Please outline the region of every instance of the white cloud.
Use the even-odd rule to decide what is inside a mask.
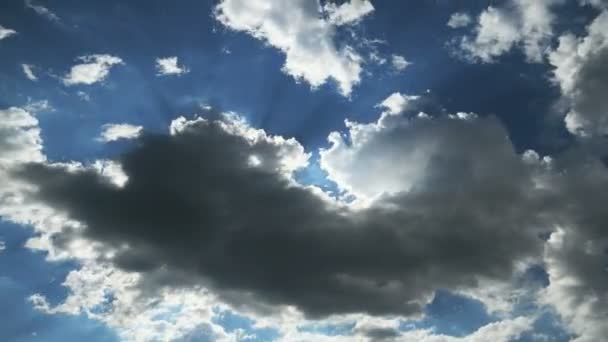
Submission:
[[[328,174],[328,178],[334,181],[341,189],[354,196],[364,204],[384,194],[392,194],[408,190],[424,176],[426,166],[429,162],[431,153],[437,149],[436,138],[421,132],[413,132],[407,128],[414,121],[428,120],[425,116],[413,117],[412,121],[399,114],[406,111],[414,111],[414,104],[418,97],[405,95],[398,93],[394,93],[377,106],[387,109],[376,122],[368,123],[359,123],[347,120],[346,125],[348,132],[346,138],[338,132],[332,132],[328,138],[331,146],[320,151],[320,165]],[[382,177],[370,177],[381,173]],[[397,134],[400,142],[395,144]],[[390,148],[397,144],[400,148]],[[393,165],[389,169],[386,165]]]
[[[352,0],[349,2],[345,2],[340,5],[337,5],[332,2],[327,2],[323,8],[330,21],[331,22],[337,25],[341,25],[354,23],[360,20],[360,19],[374,11],[373,5],[367,0]]]
[[[184,66],[178,66],[178,57],[173,56],[175,57],[159,58],[156,59],[156,68],[159,76],[170,75],[182,75],[188,73],[190,70]]]
[[[105,80],[113,66],[123,64],[122,59],[111,55],[103,54],[98,54],[94,55],[82,56],[76,59],[84,63],[78,64],[72,67],[70,71],[63,79],[64,84],[69,86],[72,85],[81,84],[90,85]]]
[[[19,162],[42,161],[45,159],[42,153],[42,141],[40,137],[40,131],[38,127],[38,121],[32,114],[21,108],[15,107],[11,107],[0,111],[0,167],[3,164]]]
[[[395,92],[385,99],[379,104],[375,107],[386,109],[388,113],[393,114],[397,114],[402,112],[410,108],[413,102],[420,98],[416,96],[402,94],[398,92]]]
[[[608,78],[606,74],[605,59],[608,55],[608,12],[604,11],[588,26],[586,37],[577,37],[572,34],[565,34],[560,37],[558,47],[549,53],[549,61],[554,67],[554,80],[560,86],[563,97],[567,100],[570,108],[564,120],[567,128],[572,133],[583,137],[608,134],[608,101],[604,98],[608,87]]]
[[[489,7],[480,14],[473,37],[467,36],[462,38],[459,44],[465,57],[473,61],[480,61],[486,63],[494,62],[496,58],[510,51],[513,47],[518,46],[522,48],[529,62],[541,62],[553,36],[553,26],[556,18],[551,7],[561,4],[564,0],[511,0],[503,7]]]
[[[17,34],[18,33],[14,30],[6,28],[1,25],[0,26],[0,40],[7,38],[13,35]]]
[[[5,242],[1,240],[0,241],[0,252],[4,251],[6,248]]]
[[[102,126],[102,131],[97,140],[104,142],[109,142],[116,141],[122,139],[132,139],[137,138],[141,133],[144,127],[128,124],[107,124]]]
[[[447,26],[451,27],[452,28],[460,28],[465,27],[471,24],[472,20],[472,19],[468,13],[458,12],[453,14],[452,14],[447,24]]]
[[[394,69],[398,71],[402,71],[412,64],[412,63],[406,60],[403,56],[397,55],[392,55],[391,62]]]
[[[314,88],[323,84],[329,79],[336,81],[342,94],[346,96],[350,95],[352,89],[360,80],[362,58],[348,45],[338,48],[334,41],[337,22],[352,22],[357,19],[356,15],[363,15],[368,12],[355,9],[368,8],[366,1],[354,0],[343,4],[334,11],[334,21],[322,17],[322,8],[317,0],[223,0],[216,6],[215,17],[224,25],[232,30],[246,32],[255,37],[282,51],[287,56],[282,70],[296,79],[306,81]]]
[[[36,4],[31,0],[25,0],[25,4],[27,8],[34,10],[37,14],[46,18],[49,20],[58,22],[60,19],[57,15],[46,7],[41,5]]]
[[[37,76],[34,74],[33,69],[33,65],[27,64],[22,64],[22,69],[24,73],[29,80],[36,81],[38,80]]]

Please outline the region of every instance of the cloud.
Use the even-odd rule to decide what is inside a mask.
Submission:
[[[351,0],[338,5],[332,2],[326,2],[323,9],[330,22],[336,25],[350,24],[355,23],[375,10],[372,3],[367,0]]]
[[[403,56],[397,55],[392,55],[391,62],[392,65],[394,69],[398,71],[402,71],[412,64],[412,63],[406,60]]]
[[[580,342],[603,340],[608,333],[605,319],[608,314],[608,260],[606,252],[608,251],[608,234],[605,229],[605,223],[608,217],[601,204],[608,199],[606,192],[608,185],[608,174],[604,163],[581,151],[572,151],[570,157],[559,160],[555,167],[557,172],[552,175],[553,192],[563,200],[564,210],[556,214],[556,219],[559,223],[559,229],[551,235],[545,246],[545,260],[550,283],[542,297],[544,303],[553,305],[571,330],[576,335],[573,341]]]
[[[121,58],[110,55],[104,54],[92,55],[82,56],[76,59],[84,63],[72,66],[71,70],[63,79],[63,83],[68,86],[80,84],[90,85],[105,80],[109,74],[110,71],[113,66],[124,64]]]
[[[464,36],[457,43],[463,56],[471,61],[489,63],[495,62],[496,58],[510,51],[515,46],[522,48],[528,61],[533,62],[541,62],[553,36],[553,28],[556,18],[551,9],[557,5],[562,4],[564,0],[510,0],[502,7],[489,7],[479,15],[473,36]]]
[[[102,126],[102,131],[98,139],[99,141],[106,142],[110,142],[119,140],[124,139],[132,139],[137,138],[141,133],[144,127],[127,124],[106,124]]]
[[[48,100],[44,100],[34,101],[28,100],[28,103],[22,108],[31,113],[47,112],[51,112],[56,110],[55,109],[50,103]]]
[[[0,116],[3,120],[0,120],[0,164],[34,161],[42,161],[45,159],[42,154],[40,131],[38,127],[38,120],[31,114],[25,110],[17,107],[11,107],[7,109],[0,110]]]
[[[165,58],[156,58],[156,68],[159,76],[172,75],[182,75],[188,73],[189,69],[184,66],[178,66],[178,57],[169,57]]]
[[[577,150],[552,158],[541,158],[535,151],[517,155],[498,120],[469,114],[430,114],[420,119],[417,99],[397,111],[388,108],[375,123],[348,122],[346,136],[335,140],[322,161],[335,167],[327,174],[358,197],[374,197],[363,208],[331,199],[317,189],[294,182],[293,172],[306,166],[309,156],[298,142],[253,129],[232,113],[213,119],[177,119],[170,125],[171,135],[142,135],[132,149],[114,160],[100,161],[88,166],[76,163],[51,163],[44,158],[36,118],[21,108],[4,109],[0,143],[0,215],[13,222],[32,223],[39,235],[27,242],[28,247],[48,251],[50,259],[74,257],[84,266],[70,273],[64,284],[70,292],[66,300],[52,307],[40,294],[30,298],[37,308],[48,313],[86,314],[119,329],[124,339],[173,339],[193,333],[203,321],[218,340],[228,340],[233,337],[212,322],[212,307],[225,305],[266,315],[280,309],[286,333],[284,340],[348,341],[351,336],[323,338],[296,330],[300,311],[312,317],[358,313],[405,316],[418,314],[437,288],[483,294],[488,281],[507,284],[523,262],[544,260],[552,283],[543,294],[543,302],[555,306],[581,341],[602,339],[606,295],[605,253],[608,237],[604,229],[608,172],[602,162]],[[533,318],[514,318],[491,324],[464,338],[449,337],[422,330],[400,333],[394,319],[357,316],[354,335],[364,341],[378,339],[462,342],[491,340],[509,341],[528,329]],[[353,175],[340,179],[338,170],[350,168]],[[177,318],[157,321],[158,315]]]
[[[573,134],[584,137],[608,135],[608,101],[604,98],[608,88],[608,69],[605,65],[605,61],[608,56],[608,12],[604,11],[588,26],[586,37],[577,37],[572,34],[565,34],[560,37],[558,47],[549,54],[549,61],[554,67],[554,80],[560,87],[563,96],[570,108],[564,120],[567,129]]]
[[[14,30],[6,28],[1,25],[0,26],[0,40],[7,38],[13,35],[17,34],[18,33]]]
[[[264,1],[260,0],[222,0],[217,6],[215,12],[216,19],[230,29],[245,32],[284,52],[286,59],[282,70],[296,79],[308,82],[313,88],[320,86],[332,78],[337,83],[341,93],[347,97],[360,79],[362,58],[349,45],[335,46],[336,25],[350,23],[368,13],[371,5],[368,1],[352,0],[339,6],[329,4],[329,18],[321,17],[323,10],[318,1],[300,0],[293,1],[281,0]]]
[[[419,96],[415,96],[402,94],[398,92],[395,92],[388,97],[375,107],[382,108],[386,109],[388,114],[399,114],[407,110],[413,109],[412,108],[413,103],[419,99]]]
[[[53,12],[46,7],[41,5],[36,4],[31,0],[25,0],[25,7],[33,10],[39,15],[44,17],[49,20],[57,22],[61,21],[60,20],[60,18]]]
[[[461,120],[448,118],[420,119],[394,115],[379,121],[376,137],[358,142],[351,127],[351,141],[371,146],[361,148],[396,168],[416,166],[415,151],[426,151],[421,166],[428,172],[414,179],[374,171],[362,165],[370,159],[361,155],[361,164],[351,165],[365,170],[367,179],[390,178],[404,190],[387,193],[366,208],[358,209],[334,202],[315,189],[297,184],[290,175],[306,164],[307,156],[296,141],[268,135],[230,116],[217,120],[176,120],[169,136],[144,136],[131,151],[117,159],[128,180],[121,188],[109,182],[93,169],[68,170],[62,165],[32,164],[25,166],[14,175],[36,186],[30,197],[63,212],[87,228],[58,235],[53,239],[67,245],[74,239],[90,239],[106,249],[104,260],[123,270],[139,272],[142,278],[138,285],[144,291],[165,286],[178,287],[202,284],[236,307],[262,308],[292,305],[311,317],[351,313],[417,315],[438,288],[475,288],[478,281],[485,278],[508,281],[517,263],[541,253],[542,240],[536,237],[546,218],[533,190],[532,169],[513,150],[504,130],[495,119]],[[253,155],[261,162],[254,165],[249,161]],[[394,158],[399,151],[403,156]]]
[[[458,12],[451,15],[449,21],[447,22],[447,26],[448,26],[455,29],[456,28],[462,28],[467,26],[471,24],[472,23],[472,19],[468,13]]]
[[[4,251],[6,248],[5,242],[0,240],[0,253]]]
[[[33,70],[33,65],[27,64],[22,64],[22,69],[24,73],[28,79],[33,81],[37,81],[38,79],[34,73]]]

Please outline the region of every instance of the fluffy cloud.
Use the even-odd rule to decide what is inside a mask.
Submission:
[[[6,28],[1,25],[0,26],[0,40],[7,38],[13,35],[17,34],[18,33],[14,30]]]
[[[0,150],[0,165],[4,164],[33,161],[42,161],[45,159],[42,154],[42,150],[40,132],[37,119],[28,112],[21,108],[12,107],[0,111]]]
[[[391,63],[394,69],[398,71],[402,71],[406,69],[408,66],[412,64],[412,63],[406,60],[403,56],[397,55],[392,55],[391,59]]]
[[[400,333],[398,322],[390,316],[417,315],[438,288],[484,295],[486,284],[507,284],[524,263],[544,259],[552,283],[543,293],[543,302],[555,306],[581,341],[598,341],[607,333],[603,327],[608,289],[605,255],[608,236],[603,228],[608,172],[602,162],[577,151],[546,159],[531,151],[517,155],[499,121],[466,113],[419,116],[418,98],[395,93],[380,106],[386,110],[377,121],[367,124],[348,121],[346,136],[333,132],[331,146],[323,153],[321,162],[337,185],[358,197],[371,199],[364,207],[331,199],[315,188],[298,184],[292,174],[307,165],[309,156],[296,140],[273,136],[251,127],[231,113],[215,119],[175,119],[168,135],[142,135],[131,150],[113,160],[88,165],[46,162],[35,117],[21,108],[4,109],[0,138],[0,214],[7,220],[34,225],[38,236],[28,241],[28,247],[48,251],[49,259],[76,258],[83,266],[69,275],[64,284],[71,292],[65,301],[53,306],[38,294],[30,299],[40,310],[50,313],[86,314],[119,329],[124,339],[177,339],[204,331],[220,341],[236,339],[213,322],[213,307],[231,308],[273,316],[258,323],[282,327],[283,341],[317,340],[322,341],[375,340],[468,342],[489,340],[510,341],[529,328],[533,318],[514,318],[491,324],[462,339],[421,330]],[[298,330],[298,324],[308,319],[332,314],[333,320],[357,317],[352,336],[323,337]],[[386,316],[375,319],[358,313]]]
[[[289,174],[306,164],[307,157],[297,142],[267,135],[229,117],[214,121],[181,119],[173,123],[171,136],[143,136],[138,146],[117,160],[128,179],[122,188],[108,182],[96,170],[84,169],[69,170],[60,165],[29,164],[16,173],[17,177],[37,185],[29,196],[63,212],[87,228],[56,235],[55,240],[69,245],[73,239],[90,239],[109,249],[103,259],[124,270],[138,272],[142,277],[139,286],[145,289],[202,284],[210,288],[224,300],[238,307],[255,307],[291,305],[312,317],[334,314],[356,313],[412,315],[418,314],[437,288],[474,288],[481,279],[509,280],[516,263],[540,254],[542,241],[536,237],[545,225],[544,211],[534,199],[532,171],[513,150],[504,130],[494,119],[470,121],[446,118],[415,119],[394,115],[383,117],[377,125],[377,137],[359,143],[383,148],[363,148],[394,166],[413,165],[417,154],[410,151],[425,151],[421,167],[428,171],[414,179],[400,175],[378,177],[374,171],[368,169],[367,178],[391,178],[404,183],[403,190],[388,193],[365,209],[356,209],[332,201],[314,189],[296,184]],[[403,157],[395,162],[393,151],[400,151]],[[250,163],[253,155],[260,163]]]
[[[608,131],[608,101],[604,98],[608,88],[608,69],[605,65],[605,61],[608,56],[608,12],[603,12],[588,26],[586,37],[577,37],[572,34],[566,34],[560,37],[558,47],[549,54],[549,61],[554,67],[554,78],[560,89],[569,106],[569,110],[565,118],[566,127],[571,133],[581,136],[607,135]]]
[[[351,0],[338,5],[332,2],[327,2],[323,8],[330,22],[334,23],[336,25],[341,25],[353,23],[374,11],[373,5],[367,0]]]
[[[102,126],[102,131],[98,139],[99,141],[106,142],[116,141],[122,139],[132,139],[137,138],[141,133],[144,127],[128,124],[107,124]]]
[[[446,25],[452,28],[460,28],[465,27],[471,24],[472,20],[472,19],[468,13],[466,13],[458,12],[451,15],[449,20]]]
[[[328,4],[325,8],[328,13],[328,19],[321,16],[323,9],[317,0],[276,0],[268,1],[254,0],[222,0],[216,7],[215,16],[222,24],[233,30],[246,32],[255,37],[282,51],[286,57],[283,71],[298,80],[304,80],[314,87],[322,85],[329,79],[336,81],[343,95],[349,95],[354,87],[360,80],[362,58],[349,46],[337,47],[334,41],[337,25],[353,22],[373,9],[370,3],[364,0],[352,0],[339,6]]]
[[[601,203],[607,200],[608,174],[605,164],[590,156],[581,157],[585,152],[577,151],[573,155],[558,161],[554,167],[557,172],[552,175],[552,192],[563,201],[564,209],[555,215],[560,228],[552,234],[545,247],[545,260],[550,283],[545,290],[544,301],[554,306],[575,334],[577,342],[602,341],[608,333],[608,328],[605,323],[608,315],[608,237],[605,227],[608,217]]]
[[[29,80],[36,81],[38,80],[37,76],[34,74],[33,70],[33,66],[29,64],[22,64],[22,69],[25,75]]]
[[[94,55],[82,56],[77,59],[83,63],[71,67],[70,71],[63,79],[63,83],[67,86],[81,84],[90,85],[105,80],[113,66],[123,64],[123,60],[118,57],[105,54],[98,54]]]
[[[159,76],[172,75],[182,75],[188,73],[189,69],[182,65],[182,66],[178,65],[178,58],[174,56],[175,57],[160,58],[156,59],[156,68]]]
[[[489,63],[494,62],[496,58],[510,51],[515,45],[522,48],[529,62],[541,62],[553,36],[553,27],[555,20],[555,16],[552,11],[553,7],[563,3],[563,0],[510,0],[502,7],[489,7],[480,14],[473,36],[465,36],[458,43],[461,51],[468,60]]]

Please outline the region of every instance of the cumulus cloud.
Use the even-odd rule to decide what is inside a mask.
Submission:
[[[458,12],[451,15],[449,20],[446,25],[452,28],[460,28],[465,27],[471,24],[472,23],[472,19],[468,13]]]
[[[362,58],[348,44],[338,47],[334,41],[336,33],[336,26],[353,22],[370,12],[373,8],[369,2],[364,0],[352,0],[339,6],[331,3],[326,5],[328,19],[322,16],[323,9],[317,0],[298,0],[294,1],[282,0],[263,1],[259,0],[222,0],[216,7],[215,16],[221,23],[232,30],[245,32],[280,50],[285,54],[286,59],[282,70],[296,79],[306,81],[313,87],[322,86],[329,78],[338,83],[341,94],[348,96],[354,87],[360,80]]]
[[[44,160],[42,152],[40,133],[38,126],[38,120],[31,114],[22,108],[12,107],[11,108],[0,110],[0,149],[0,163],[11,163],[33,161],[40,161]]]
[[[1,25],[0,26],[0,40],[7,38],[13,35],[17,34],[17,32],[15,30],[7,28]]]
[[[464,57],[472,61],[477,61],[487,63],[495,62],[496,58],[510,51],[514,47],[521,47],[528,61],[533,62],[541,62],[553,36],[553,28],[556,18],[553,12],[555,6],[563,3],[563,0],[511,0],[501,7],[489,7],[480,14],[472,36],[464,36],[457,43]]]
[[[391,63],[394,69],[398,71],[402,71],[412,64],[412,63],[406,60],[403,56],[397,55],[392,55],[391,59]]]
[[[158,58],[156,60],[156,68],[159,76],[174,75],[182,75],[188,73],[189,69],[182,65],[182,66],[178,65],[178,57],[174,57]]]
[[[148,340],[194,336],[201,325],[220,341],[235,338],[212,321],[214,307],[230,307],[267,316],[280,309],[285,341],[347,341],[355,336],[363,341],[385,340],[466,342],[491,340],[510,341],[529,329],[534,318],[511,318],[485,326],[466,338],[449,337],[422,330],[401,333],[396,316],[419,315],[437,288],[484,295],[486,284],[508,283],[524,263],[544,261],[552,284],[543,291],[543,302],[556,307],[580,341],[596,341],[605,336],[604,320],[608,285],[605,259],[608,237],[604,229],[608,171],[601,161],[576,150],[548,159],[532,151],[516,153],[503,126],[494,118],[465,113],[419,115],[418,98],[397,93],[381,105],[384,111],[374,123],[347,122],[346,134],[331,133],[330,146],[322,153],[321,162],[330,178],[357,198],[371,199],[363,206],[330,198],[317,188],[296,183],[293,173],[308,165],[309,155],[298,142],[255,129],[234,114],[223,114],[216,118],[177,119],[171,123],[169,135],[141,135],[131,149],[116,158],[87,165],[46,161],[35,117],[21,108],[3,109],[0,133],[0,215],[11,221],[32,224],[39,235],[27,242],[28,247],[48,251],[49,259],[76,258],[84,267],[69,274],[64,284],[71,292],[66,300],[54,306],[38,294],[30,299],[37,308],[48,313],[86,314],[120,329],[122,338]],[[357,318],[352,335],[323,338],[297,329],[297,322],[327,316]],[[154,319],[160,315],[174,317],[160,323]]]
[[[46,7],[35,3],[31,0],[25,0],[25,6],[30,9],[31,9],[37,14],[47,19],[53,21],[58,22],[61,20],[60,19],[56,14]]]
[[[100,82],[106,79],[110,71],[113,66],[123,64],[123,60],[118,57],[105,54],[98,54],[94,55],[81,56],[77,60],[83,63],[72,66],[70,72],[66,74],[63,79],[63,83],[68,86],[80,84],[89,85]]]
[[[98,139],[99,141],[106,142],[110,142],[119,140],[124,139],[132,139],[137,138],[141,133],[144,127],[128,124],[106,124],[102,126],[102,131]]]
[[[36,81],[38,80],[37,76],[34,74],[33,70],[33,66],[29,64],[22,64],[22,69],[25,75],[29,80]]]
[[[608,56],[608,12],[603,11],[587,28],[587,35],[583,37],[577,37],[572,34],[565,34],[560,37],[558,47],[549,54],[549,61],[554,67],[554,80],[560,86],[561,91],[569,106],[569,110],[564,120],[567,128],[571,133],[583,137],[608,135],[608,101],[604,98],[608,88],[608,69],[605,65],[605,61]]]
[[[333,201],[312,188],[296,184],[290,174],[306,164],[307,157],[297,142],[265,134],[229,117],[218,120],[178,120],[173,123],[171,136],[144,136],[138,145],[117,160],[128,180],[121,188],[109,183],[94,170],[68,170],[64,167],[37,163],[25,166],[14,175],[37,186],[30,196],[68,214],[73,219],[86,225],[86,229],[55,237],[67,244],[73,238],[91,239],[112,250],[104,260],[124,270],[137,272],[142,275],[141,287],[182,286],[189,284],[205,284],[224,300],[237,306],[292,305],[312,317],[336,314],[356,313],[409,315],[418,314],[437,288],[474,288],[480,279],[488,278],[507,281],[517,263],[540,253],[542,242],[537,236],[546,219],[532,191],[532,171],[513,150],[504,130],[495,119],[468,121],[444,117],[431,120],[392,115],[377,123],[377,136],[358,143],[351,129],[351,140],[358,145],[370,144],[362,150],[399,167],[413,165],[417,160],[415,151],[424,151],[420,168],[426,168],[427,174],[413,179],[398,174],[378,177],[374,170],[366,169],[368,178],[388,178],[412,185],[402,186],[403,191],[388,192],[367,208],[358,210]],[[509,211],[497,216],[497,209],[507,207]],[[250,164],[250,156],[256,156],[260,163]],[[401,151],[401,162],[392,158]],[[368,160],[363,157],[355,169]]]
[[[329,21],[337,25],[341,25],[354,23],[375,10],[371,2],[367,0],[351,0],[338,5],[332,2],[328,2],[322,7],[328,17]]]

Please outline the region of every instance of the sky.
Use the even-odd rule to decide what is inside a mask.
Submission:
[[[608,1],[602,0],[214,0],[150,1],[5,0],[0,3],[0,312],[0,341],[221,341],[602,342],[608,334],[608,217],[603,204],[608,202]]]

